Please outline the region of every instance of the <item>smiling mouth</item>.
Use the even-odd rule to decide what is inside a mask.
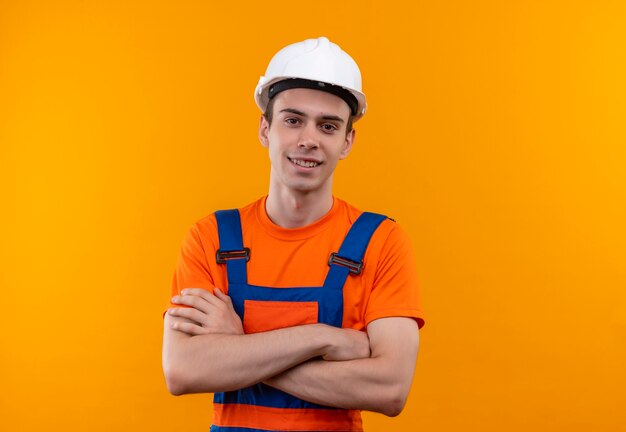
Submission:
[[[321,162],[312,161],[310,160],[306,160],[291,158],[287,158],[294,164],[301,167],[308,168],[313,168],[321,164]]]

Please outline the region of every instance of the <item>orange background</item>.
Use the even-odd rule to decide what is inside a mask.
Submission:
[[[371,109],[357,125],[356,147],[337,173],[335,194],[364,209],[387,213],[400,222],[414,239],[427,317],[413,389],[405,411],[396,419],[366,413],[369,431],[626,431],[626,127],[626,7],[623,1],[448,1],[444,2],[342,1],[291,2],[91,1],[4,1],[0,5],[0,279],[2,294],[0,321],[0,428],[7,431],[65,430],[70,431],[206,431],[210,422],[210,395],[171,397],[166,390],[160,366],[161,319],[180,242],[189,224],[216,209],[243,205],[267,192],[268,159],[256,136],[259,113],[251,94],[270,57],[285,44],[325,34],[358,60]]]

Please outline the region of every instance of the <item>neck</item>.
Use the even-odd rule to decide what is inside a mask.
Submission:
[[[279,226],[286,228],[296,228],[308,225],[320,219],[331,210],[333,203],[332,189],[328,188],[328,190],[319,190],[308,192],[296,192],[275,187],[270,186],[270,190],[266,202],[266,211],[271,221]]]

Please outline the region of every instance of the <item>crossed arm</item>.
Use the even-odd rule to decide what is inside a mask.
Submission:
[[[168,387],[173,394],[228,391],[263,382],[307,401],[341,408],[370,410],[393,416],[400,413],[405,403],[411,385],[418,345],[418,330],[414,319],[400,317],[384,318],[373,321],[367,326],[367,333],[320,324],[305,325],[252,334],[244,334],[240,320],[234,311],[230,298],[217,289],[212,293],[202,289],[188,289],[172,301],[189,308],[171,308],[166,315],[164,327],[163,366]]]

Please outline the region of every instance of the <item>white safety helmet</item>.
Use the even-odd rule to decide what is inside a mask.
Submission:
[[[360,71],[355,61],[337,45],[331,42],[325,37],[320,37],[316,39],[309,39],[289,45],[280,50],[271,60],[267,68],[265,76],[261,76],[255,90],[255,102],[264,113],[270,99],[281,91],[292,88],[311,88],[328,92],[342,98],[350,107],[354,122],[364,115],[367,107],[365,96],[362,92],[362,84]]]

